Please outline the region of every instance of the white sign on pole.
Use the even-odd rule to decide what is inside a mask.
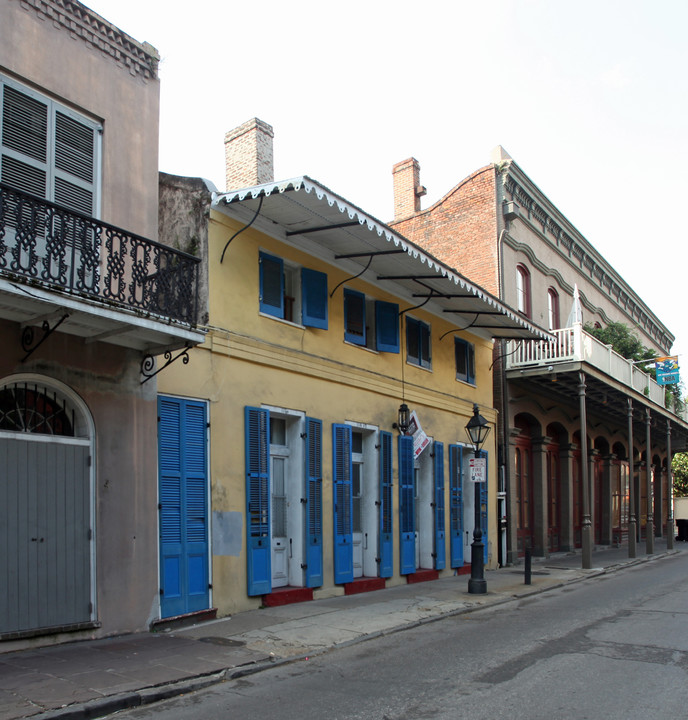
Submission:
[[[486,481],[486,458],[474,458],[469,459],[470,467],[470,481],[476,483],[481,483]]]
[[[407,434],[413,436],[414,440],[414,458],[418,458],[423,451],[429,444],[430,440],[422,428],[418,419],[415,410],[411,412],[409,429],[407,430]]]

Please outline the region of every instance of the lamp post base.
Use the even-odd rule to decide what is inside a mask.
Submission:
[[[468,583],[468,594],[486,594],[487,590],[487,584],[484,578],[484,545],[480,539],[476,539],[471,546],[471,576]]]

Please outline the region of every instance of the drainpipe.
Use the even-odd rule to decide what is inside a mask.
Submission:
[[[670,420],[667,418],[667,511],[667,550],[674,550],[674,531],[673,508],[673,488],[672,465],[671,430]]]
[[[510,435],[508,410],[509,406],[508,385],[506,377],[505,361],[507,340],[500,340],[498,354],[503,358],[499,368],[502,399],[501,417],[502,431],[502,457],[507,525],[506,531],[507,537],[506,557],[502,559],[504,565],[510,565],[510,555],[515,561],[517,554],[517,549],[510,546],[509,533],[513,519],[512,499],[509,491],[511,470],[509,460],[509,441]],[[500,232],[498,238],[498,251],[497,255],[498,265],[498,279],[499,285],[498,296],[501,300],[504,285],[503,270],[503,238],[507,231],[505,227]],[[500,207],[498,202],[496,207]]]

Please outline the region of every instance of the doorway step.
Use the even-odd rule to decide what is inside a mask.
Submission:
[[[351,595],[378,590],[384,589],[386,585],[386,582],[384,578],[374,577],[360,577],[349,583],[344,584],[345,595]]]
[[[262,602],[265,607],[274,607],[313,600],[313,588],[307,588],[286,586],[274,589],[271,593],[262,596]]]
[[[200,623],[215,620],[217,616],[217,608],[210,608],[202,610],[155,620],[151,622],[149,627],[152,632],[163,632],[188,627]]]
[[[412,573],[406,575],[407,583],[410,584],[424,582],[438,579],[439,575],[439,571],[432,569],[419,569]]]

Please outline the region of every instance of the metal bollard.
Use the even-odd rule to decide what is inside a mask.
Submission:
[[[532,555],[532,551],[530,547],[526,547],[525,552],[525,577],[524,582],[527,586],[531,584],[531,573]]]

